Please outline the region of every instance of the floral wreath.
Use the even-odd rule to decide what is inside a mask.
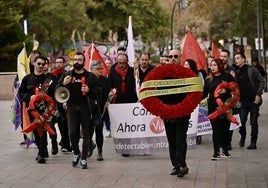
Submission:
[[[143,83],[141,87],[140,94],[139,92],[140,101],[145,108],[154,115],[161,117],[163,119],[170,119],[184,117],[190,115],[200,102],[202,97],[202,91],[203,89],[201,79],[197,77],[195,73],[188,69],[182,66],[173,64],[167,64],[156,67],[152,70],[148,74],[145,78]],[[179,93],[187,93],[187,94],[182,101],[176,104],[167,104],[162,101],[157,95],[141,98],[141,95],[146,92],[146,90],[157,92],[162,90],[156,90],[160,85],[149,88],[143,86],[150,81],[170,81],[167,79],[176,79],[173,81],[178,81],[178,78],[183,78],[181,80],[187,80],[187,78],[195,77],[194,79],[200,80],[199,85],[195,85],[191,84],[185,86],[188,87],[194,87],[198,86],[198,89],[194,89],[193,91],[185,92],[176,92]],[[181,88],[176,88],[179,89]]]
[[[238,125],[239,123],[236,119],[232,114],[232,108],[239,102],[240,98],[240,93],[239,88],[237,83],[233,82],[224,82],[220,84],[219,84],[214,92],[214,97],[216,98],[216,102],[218,105],[218,106],[217,110],[212,113],[207,117],[212,120],[216,118],[221,115],[226,115],[230,122],[232,122]],[[230,90],[231,97],[224,102],[220,99],[220,92],[222,89],[226,89]]]
[[[38,93],[38,94],[32,96],[29,104],[29,108],[28,111],[32,114],[35,119],[33,123],[32,123],[24,129],[23,128],[22,132],[28,133],[35,129],[36,129],[38,134],[41,137],[43,135],[42,128],[43,128],[48,131],[48,132],[50,135],[54,135],[56,134],[54,131],[47,122],[48,120],[49,122],[55,113],[55,103],[52,97],[51,97],[46,94],[42,93]],[[41,115],[38,111],[37,108],[38,108],[44,112]]]

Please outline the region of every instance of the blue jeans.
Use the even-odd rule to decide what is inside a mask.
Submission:
[[[246,138],[246,125],[248,114],[250,114],[251,135],[251,143],[255,144],[257,143],[258,133],[258,123],[259,109],[259,105],[254,103],[254,101],[250,102],[242,102],[241,105],[241,110],[240,115],[242,127],[241,125],[239,132],[240,133],[242,138]]]

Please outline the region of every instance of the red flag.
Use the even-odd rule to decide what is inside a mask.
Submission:
[[[182,63],[184,63],[186,59],[192,59],[196,62],[198,70],[202,70],[200,69],[206,70],[207,68],[206,64],[206,60],[205,55],[201,49],[195,38],[190,31],[187,31],[185,38],[183,47],[182,48],[182,54],[181,59]]]
[[[103,70],[102,74],[103,76],[107,76],[109,72],[109,70],[106,65],[103,59],[99,53],[93,41],[91,44],[85,52],[84,54],[86,59],[85,65],[84,68],[89,71],[90,69],[90,65],[92,61],[100,61],[102,64]]]
[[[215,43],[212,41],[212,55],[215,59],[220,58],[220,52]]]

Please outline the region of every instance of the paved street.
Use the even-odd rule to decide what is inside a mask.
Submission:
[[[114,151],[112,138],[105,139],[104,148],[104,161],[101,162],[96,160],[96,150],[88,162],[88,169],[82,170],[79,165],[73,169],[71,163],[72,157],[72,153],[64,154],[60,152],[54,157],[50,153],[51,144],[49,144],[49,157],[46,164],[40,164],[36,163],[35,158],[37,154],[37,150],[34,145],[28,149],[24,146],[18,145],[22,140],[22,135],[19,130],[14,132],[14,127],[9,121],[9,110],[11,101],[0,101],[0,146],[1,150],[0,155],[0,188],[28,188],[32,187],[37,188],[74,188],[79,187],[108,188],[164,188],[223,188],[268,188],[268,126],[267,122],[268,118],[268,94],[264,93],[264,101],[260,112],[258,150],[248,150],[245,148],[240,148],[238,144],[240,137],[237,130],[234,131],[233,140],[233,150],[229,152],[233,157],[229,159],[222,159],[218,161],[211,161],[210,158],[213,152],[211,135],[203,136],[202,145],[193,146],[188,149],[187,161],[189,169],[189,174],[183,178],[169,175],[172,167],[170,162],[168,153],[155,153],[150,156],[131,156],[127,158],[122,157]],[[246,141],[246,146],[249,146],[249,134]],[[247,125],[248,134],[250,132],[249,125]]]

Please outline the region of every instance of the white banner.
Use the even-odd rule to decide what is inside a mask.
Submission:
[[[151,154],[152,151],[168,151],[168,144],[166,136],[165,131],[164,123],[162,119],[153,115],[143,107],[141,103],[128,103],[124,104],[110,104],[108,108],[111,124],[111,132],[115,145],[115,149],[117,153],[126,154],[139,154],[137,155]],[[189,125],[188,133],[190,133],[188,139],[188,145],[192,145],[196,143],[192,141],[193,134],[195,141],[197,122],[197,118],[194,118]]]

